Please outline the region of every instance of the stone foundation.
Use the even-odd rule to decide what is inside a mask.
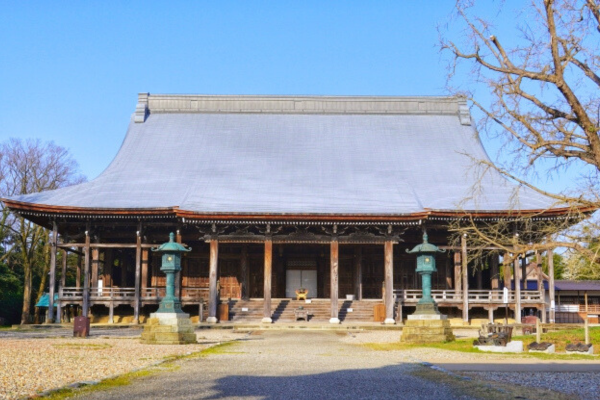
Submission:
[[[420,343],[443,342],[454,341],[455,339],[449,322],[444,315],[410,315],[407,320],[403,329],[401,339],[402,342],[413,343]]]
[[[148,320],[141,335],[141,342],[145,344],[184,344],[197,343],[196,335],[188,314],[182,313],[153,313]]]

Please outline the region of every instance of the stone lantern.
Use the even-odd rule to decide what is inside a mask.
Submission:
[[[162,264],[160,270],[166,274],[166,294],[161,301],[157,313],[183,313],[180,300],[175,295],[175,273],[181,270],[181,253],[191,251],[180,244],[174,241],[174,234],[170,232],[169,241],[156,248],[151,251],[163,253],[162,258]]]
[[[153,344],[184,344],[197,342],[192,324],[188,314],[182,311],[180,301],[175,295],[175,273],[181,270],[181,253],[192,251],[174,241],[174,233],[169,233],[170,240],[157,248],[153,248],[152,251],[163,253],[161,269],[166,275],[166,294],[162,299],[157,312],[151,314],[146,324],[142,333],[142,343]]]
[[[445,251],[432,244],[428,243],[428,236],[425,232],[423,235],[423,243],[416,246],[411,250],[406,250],[407,253],[417,254],[417,265],[416,272],[421,275],[422,283],[422,297],[417,305],[415,314],[440,314],[437,308],[437,305],[431,295],[431,277],[432,273],[437,272],[436,266],[435,255],[436,253]]]
[[[417,303],[415,313],[407,316],[407,320],[401,336],[401,341],[414,343],[431,342],[441,342],[454,340],[454,336],[446,315],[442,315],[439,311],[435,302],[431,295],[431,277],[432,273],[437,272],[435,261],[435,254],[445,251],[432,244],[428,243],[428,236],[425,232],[423,235],[423,243],[416,246],[411,250],[406,249],[406,253],[417,254],[417,265],[416,272],[421,275],[422,283],[422,299]]]

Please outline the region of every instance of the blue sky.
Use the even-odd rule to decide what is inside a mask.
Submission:
[[[12,137],[49,139],[70,150],[88,179],[94,178],[109,164],[121,144],[139,92],[164,93],[241,94],[390,95],[445,95],[445,67],[439,51],[437,26],[447,24],[455,1],[293,1],[234,1],[212,2],[198,1],[140,2],[86,1],[28,2],[0,1],[0,42],[3,50],[0,59],[0,141]],[[500,19],[511,18],[510,12],[495,16]]]

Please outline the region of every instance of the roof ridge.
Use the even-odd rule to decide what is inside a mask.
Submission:
[[[471,119],[466,98],[459,96],[334,96],[320,95],[316,96],[302,95],[224,95],[178,94],[161,94],[139,93],[134,122],[143,123],[149,113],[255,113],[278,114],[389,114],[438,115],[454,115],[458,116],[462,125],[471,125]]]

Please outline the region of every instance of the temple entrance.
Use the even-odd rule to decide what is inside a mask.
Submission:
[[[296,298],[296,290],[301,289],[307,290],[307,298],[312,298],[317,297],[317,277],[316,262],[313,269],[292,269],[288,264],[288,268],[286,272],[286,297],[291,298]]]

